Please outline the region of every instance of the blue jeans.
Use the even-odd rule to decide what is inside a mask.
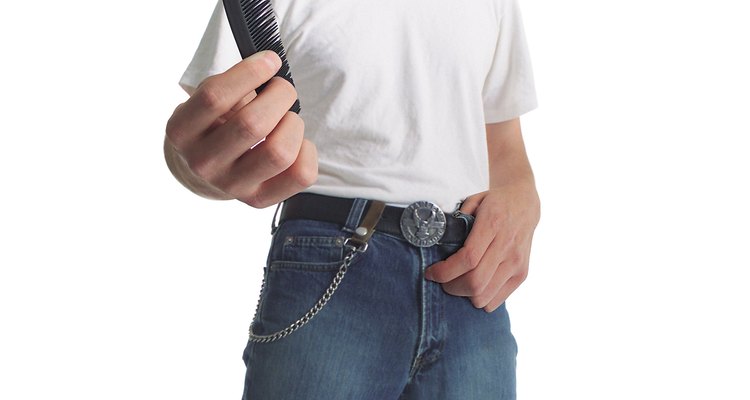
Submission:
[[[439,283],[423,279],[425,268],[457,251],[463,243],[441,243],[425,248],[415,247],[401,237],[377,231],[370,239],[368,249],[355,257],[339,287],[328,303],[310,322],[288,336],[269,343],[248,342],[242,357],[247,367],[243,400],[454,400],[515,400],[516,342],[512,334],[505,303],[491,313],[474,307],[468,298],[446,294]],[[303,315],[317,302],[339,269],[346,251],[342,241],[350,236],[362,214],[353,207],[346,225],[304,219],[288,220],[281,223],[274,235],[264,271],[265,283],[253,329],[256,334],[266,335],[285,328]]]

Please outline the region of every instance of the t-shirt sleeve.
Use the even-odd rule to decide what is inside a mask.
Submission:
[[[537,99],[531,61],[523,24],[521,11],[517,0],[500,0],[498,15],[500,22],[500,28],[493,60],[484,84],[482,93],[483,99],[485,123],[501,122],[515,118],[537,107]]]
[[[219,0],[208,23],[207,27],[191,61],[179,81],[179,85],[188,93],[195,88],[207,77],[224,72],[242,59],[237,47],[223,7],[223,1]]]

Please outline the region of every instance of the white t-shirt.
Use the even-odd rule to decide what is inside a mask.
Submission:
[[[421,200],[432,201],[446,212],[451,212],[462,198],[489,189],[489,176],[485,124],[513,119],[537,107],[533,74],[518,0],[474,0],[458,3],[451,0],[389,0],[367,1],[341,0],[272,0],[280,35],[299,97],[306,137],[317,146],[319,159],[318,182],[304,191],[342,197],[375,199],[402,206]],[[241,60],[223,8],[219,0],[192,61],[179,82],[183,88],[196,87],[206,77],[223,72]]]

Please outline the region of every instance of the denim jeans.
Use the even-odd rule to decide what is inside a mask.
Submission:
[[[342,281],[326,306],[308,323],[289,335],[273,342],[263,343],[248,341],[242,357],[247,368],[243,400],[454,400],[515,400],[516,341],[510,330],[509,317],[504,303],[491,313],[475,308],[467,297],[454,296],[444,292],[440,284],[424,279],[425,268],[455,253],[463,243],[441,243],[425,248],[415,247],[402,237],[377,231],[370,239],[368,249],[355,257]],[[339,269],[346,251],[342,241],[350,236],[361,216],[361,209],[352,208],[346,226],[307,219],[284,220],[274,233],[264,272],[265,282],[253,328],[256,334],[266,335],[285,328],[302,316],[317,302]]]

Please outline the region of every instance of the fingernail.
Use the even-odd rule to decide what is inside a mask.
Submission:
[[[424,275],[425,279],[433,281],[434,280],[432,274],[429,272],[425,272],[426,273]]]
[[[266,50],[264,56],[265,59],[276,72],[280,68],[282,63],[280,58],[274,51],[270,50]]]

